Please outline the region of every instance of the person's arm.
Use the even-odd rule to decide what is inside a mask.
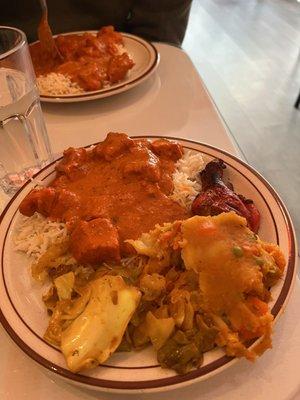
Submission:
[[[132,3],[132,0],[96,0],[47,0],[49,24],[54,35],[59,33],[86,30],[99,30],[102,26],[109,25],[113,25],[118,30],[123,30],[130,7]],[[0,25],[4,25],[16,27],[24,31],[29,42],[37,40],[37,30],[40,19],[42,15],[41,7],[38,0],[12,0],[10,1],[3,1],[1,5],[0,18]]]
[[[131,11],[128,16],[126,30],[133,33],[154,41],[161,41],[179,45],[182,43],[185,33],[188,21],[192,0],[134,0],[132,6]]]

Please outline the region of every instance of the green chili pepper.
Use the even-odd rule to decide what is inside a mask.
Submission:
[[[243,249],[239,246],[235,245],[234,247],[233,245],[232,251],[234,255],[234,256],[239,257],[239,258],[243,256]]]
[[[257,265],[262,266],[264,264],[264,260],[260,257],[258,257],[254,256],[254,259]]]

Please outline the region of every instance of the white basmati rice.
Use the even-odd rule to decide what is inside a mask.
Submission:
[[[57,222],[50,221],[36,212],[32,217],[21,217],[21,221],[14,239],[15,249],[22,252],[36,260],[47,250],[50,245],[57,243],[63,240],[67,237],[68,233],[66,228],[66,224]]]
[[[204,169],[205,163],[201,154],[189,151],[186,151],[183,156],[176,164],[176,169],[173,175],[174,190],[172,195],[170,197],[181,205],[187,209],[189,209],[194,199],[201,189],[201,182],[197,177],[198,173]]]
[[[50,221],[36,212],[32,217],[21,217],[22,219],[14,239],[15,245],[15,249],[25,253],[30,256],[35,260],[39,258],[46,251],[50,245],[60,242],[67,237],[68,233],[66,228],[66,224]],[[189,209],[192,202],[201,189],[201,184],[197,178],[197,174],[205,167],[205,163],[201,154],[188,151],[186,151],[183,156],[176,164],[176,170],[173,175],[174,191],[170,197],[184,207]]]
[[[85,92],[79,85],[71,81],[69,77],[59,73],[52,72],[46,75],[40,75],[37,79],[37,84],[41,95],[51,95],[49,96],[55,95],[78,94]]]

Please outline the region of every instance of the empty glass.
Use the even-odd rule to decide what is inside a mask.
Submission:
[[[43,117],[33,68],[25,34],[21,31],[15,28],[0,26],[0,185],[7,194],[12,194],[38,171],[52,159],[51,150]]]

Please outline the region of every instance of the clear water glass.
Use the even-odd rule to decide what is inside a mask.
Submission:
[[[34,70],[32,64],[25,33],[15,28],[0,26],[0,186],[7,194],[12,195],[28,180],[37,172],[52,160],[52,153],[41,108]]]

